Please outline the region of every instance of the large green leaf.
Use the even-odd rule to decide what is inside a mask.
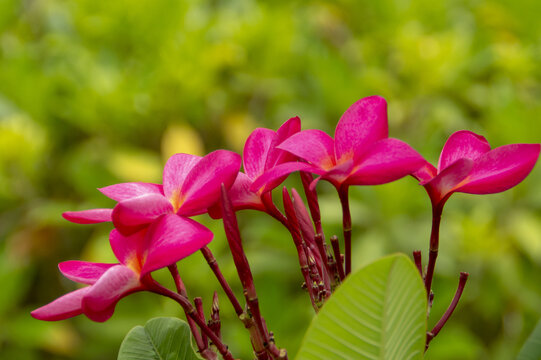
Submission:
[[[539,321],[534,330],[530,335],[526,341],[517,357],[517,360],[537,360],[541,359],[541,321]]]
[[[423,283],[415,266],[405,255],[399,254],[383,258],[350,275],[325,304],[308,329],[296,360],[330,360],[349,359],[353,360],[370,359],[403,360],[422,359],[425,346],[427,301]]]
[[[125,337],[121,345],[118,356],[118,360],[200,360],[201,358],[195,354],[191,344],[191,335],[189,327],[185,322],[179,319],[173,318],[160,317],[149,320],[144,326],[135,326]]]

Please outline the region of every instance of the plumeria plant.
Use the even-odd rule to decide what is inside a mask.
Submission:
[[[451,304],[432,330],[426,327],[434,296],[432,286],[439,245],[439,230],[444,204],[454,192],[485,194],[502,192],[520,183],[532,170],[539,156],[541,144],[511,144],[492,149],[484,137],[465,130],[452,134],[444,145],[437,167],[430,164],[408,144],[395,138],[389,138],[386,101],[378,95],[361,99],[347,109],[337,124],[333,138],[321,130],[301,130],[300,118],[290,118],[277,131],[261,128],[255,129],[246,141],[242,157],[232,151],[218,150],[203,157],[187,154],[176,154],[167,161],[163,173],[163,184],[135,182],[112,185],[99,189],[106,196],[118,202],[113,209],[97,209],[63,213],[67,220],[81,224],[112,222],[113,227],[108,240],[119,263],[107,264],[72,260],[60,263],[58,267],[65,277],[87,286],[71,292],[31,312],[35,319],[50,321],[62,320],[82,314],[94,321],[103,322],[111,317],[119,300],[133,292],[146,291],[170,298],[181,306],[186,315],[187,324],[177,319],[160,318],[149,321],[145,327],[136,327],[126,336],[119,353],[119,359],[149,359],[174,358],[235,359],[234,352],[223,342],[217,292],[212,299],[212,310],[208,317],[203,313],[202,298],[189,299],[177,267],[177,262],[198,251],[202,253],[250,338],[254,357],[259,360],[288,359],[288,352],[277,345],[261,311],[251,268],[243,248],[243,242],[237,221],[237,212],[246,209],[258,210],[277,220],[291,235],[298,257],[300,275],[316,315],[298,354],[297,359],[420,359],[455,310],[469,275],[461,272],[457,289]],[[352,273],[352,223],[348,192],[349,186],[386,184],[409,175],[418,180],[428,193],[433,213],[427,265],[423,266],[421,251],[413,250],[413,262],[403,255],[391,255]],[[210,230],[189,217],[205,213],[223,222],[225,234],[243,290],[244,300],[236,297],[207,244],[215,237]],[[324,234],[316,189],[319,180],[326,180],[336,188],[343,215],[343,239]],[[281,202],[273,198],[273,191],[293,172],[299,172],[303,191],[281,187]],[[168,268],[176,286],[171,290],[153,278],[153,271]],[[190,333],[198,353],[192,351]]]

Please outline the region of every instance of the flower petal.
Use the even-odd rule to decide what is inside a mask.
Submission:
[[[431,199],[433,206],[441,202],[441,200],[449,196],[461,182],[465,180],[473,167],[474,161],[467,158],[460,158],[452,164],[448,166],[436,176],[426,182],[419,183],[425,187]]]
[[[384,184],[401,178],[414,172],[423,166],[425,161],[421,155],[407,144],[399,139],[389,138],[375,142],[365,154],[359,164],[355,166],[353,172],[346,181],[350,185],[371,185]]]
[[[108,197],[116,201],[121,201],[126,200],[143,195],[148,194],[163,194],[163,189],[162,185],[150,183],[134,182],[129,183],[123,183],[111,185],[103,188],[99,188],[98,190]]]
[[[320,168],[327,170],[335,165],[334,148],[334,140],[329,135],[322,131],[313,129],[315,130],[305,130],[291,136],[278,146],[279,149],[285,150],[307,161]]]
[[[87,294],[90,289],[90,285],[66,294],[50,303],[39,308],[31,312],[31,316],[38,320],[53,321],[63,320],[82,314],[82,298]]]
[[[234,211],[245,209],[251,209],[264,211],[265,209],[259,194],[250,190],[250,186],[252,185],[252,181],[246,174],[239,172],[235,181],[231,188],[229,190],[229,195],[234,207]],[[208,213],[211,218],[216,219],[222,218],[221,207],[220,202],[217,202],[208,209]]]
[[[111,209],[88,209],[90,210],[76,211],[72,211],[64,212],[62,215],[65,219],[71,222],[79,224],[91,224],[112,221],[111,215],[113,210]]]
[[[540,148],[540,144],[511,144],[496,148],[479,157],[475,162],[472,170],[469,176],[463,184],[454,191],[478,194],[485,194],[501,192],[513,187],[520,183],[532,170],[539,156]]]
[[[63,262],[58,265],[59,269],[64,276],[73,281],[80,283],[92,285],[102,276],[104,272],[113,266],[118,265],[118,264],[95,263],[91,262],[73,260]]]
[[[271,144],[276,136],[275,132],[269,129],[263,128],[256,128],[250,135],[246,141],[243,152],[243,160],[244,170],[246,174],[249,177],[253,179],[257,177],[263,173],[265,169],[265,164],[267,159],[267,155],[271,146]]]
[[[109,240],[111,248],[116,257],[119,261],[122,264],[136,270],[141,268],[144,255],[148,246],[148,240],[146,236],[148,229],[148,227],[129,236],[122,235],[118,230],[114,229],[110,232]]]
[[[426,161],[425,161],[424,165],[412,174],[412,176],[418,180],[420,182],[426,183],[427,182],[435,176],[437,175],[437,170],[433,165]]]
[[[117,265],[107,270],[102,276],[87,292],[82,299],[82,306],[84,314],[90,319],[97,322],[104,322],[112,316],[116,304],[120,299],[129,294],[144,289],[140,283],[138,274],[129,268],[123,265]]]
[[[256,179],[250,187],[251,191],[262,193],[272,190],[274,188],[270,185],[274,185],[276,180],[296,171],[304,171],[316,173],[316,174],[325,173],[325,171],[319,168],[307,163],[301,162],[290,162],[278,165],[266,172],[262,175]],[[258,190],[263,187],[263,190],[260,191]]]
[[[335,132],[335,148],[336,160],[339,162],[346,158],[357,158],[363,154],[368,148],[370,144],[388,136],[387,109],[387,104],[384,98],[377,96],[371,96],[359,100],[349,107],[343,115],[337,125]]]
[[[300,117],[294,117],[285,122],[276,132],[276,135],[273,140],[271,144],[269,152],[266,159],[265,170],[267,170],[279,164],[295,160],[295,156],[286,151],[277,148],[277,146],[290,137],[294,134],[300,132],[301,128]]]
[[[241,161],[241,157],[237,154],[233,152],[225,150],[217,150],[203,157],[193,168],[187,176],[182,187],[180,205],[178,213],[182,215],[190,216],[206,212],[207,208],[219,200],[220,194],[220,187],[223,182],[228,189],[233,184],[240,169]]]
[[[485,153],[491,150],[488,142],[485,138],[470,131],[462,130],[454,133],[449,137],[442,150],[438,164],[438,168],[440,172],[460,158],[467,158],[473,160],[475,160]]]
[[[173,212],[173,205],[163,195],[153,194],[148,194],[119,202],[115,207],[112,215],[113,223],[120,232],[125,235],[129,235],[138,231],[143,227],[161,215]]]
[[[162,217],[151,225],[148,232],[149,242],[147,255],[141,272],[141,276],[153,271],[170,265],[190,255],[208,244],[213,239],[213,233],[208,229],[202,225],[190,219],[173,214],[169,214]]]
[[[188,174],[193,168],[202,158],[199,156],[182,153],[172,155],[165,164],[163,175],[163,179],[164,195],[172,202],[177,201],[183,184]]]

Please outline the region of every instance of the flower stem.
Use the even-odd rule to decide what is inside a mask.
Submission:
[[[233,306],[233,307],[238,317],[243,313],[243,309],[228,283],[221,272],[217,262],[210,249],[206,246],[201,249],[201,253],[202,253],[211,269],[215,275],[227,296]]]
[[[187,321],[197,346],[200,353],[204,358],[208,359],[212,359],[216,357],[216,354],[210,354],[213,352],[209,349],[208,349],[206,337],[201,334],[196,325],[195,321],[191,318],[187,312],[185,312]],[[177,292],[181,295],[187,298],[187,292],[185,286],[180,277],[178,270],[177,263],[167,266],[174,280]]]
[[[338,238],[336,235],[332,235],[330,239],[335,259],[336,266],[338,270],[338,274],[341,282],[342,281],[343,281],[345,277],[343,265],[342,258],[339,246]]]
[[[149,291],[168,297],[177,302],[184,310],[187,315],[195,321],[200,328],[202,332],[204,332],[213,343],[222,356],[224,360],[234,360],[234,359],[228,348],[207,325],[197,314],[196,310],[187,298],[164,287],[149,276],[141,280],[146,286]]]
[[[424,276],[422,266],[422,254],[420,250],[415,250],[417,251],[413,251],[413,256],[415,264],[419,272],[421,277],[424,281]]]
[[[452,301],[448,308],[442,317],[430,332],[427,333],[426,348],[428,348],[430,342],[440,331],[453,313],[460,299],[467,281],[469,274],[465,272],[460,273],[459,283],[456,291]]]
[[[351,215],[349,205],[348,192],[349,186],[343,184],[338,190],[338,192],[342,208],[343,218],[343,227],[344,243],[345,265],[345,275],[347,276],[351,271],[351,220]]]
[[[434,272],[436,261],[438,255],[439,243],[439,233],[441,218],[443,207],[439,205],[433,205],[432,226],[430,238],[429,252],[429,256],[426,275],[425,280],[425,286],[427,293],[427,297],[430,297],[431,288]]]

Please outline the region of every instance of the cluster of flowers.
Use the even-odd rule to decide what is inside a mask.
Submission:
[[[515,186],[527,176],[534,166],[540,153],[540,144],[513,144],[491,149],[485,138],[470,131],[459,131],[450,136],[443,149],[436,169],[404,141],[388,137],[387,105],[383,97],[373,96],[356,101],[342,116],[336,127],[334,138],[319,130],[301,130],[300,118],[289,119],[277,131],[261,128],[255,129],[246,141],[242,158],[231,151],[219,150],[202,157],[186,154],[176,154],[167,161],[163,174],[163,185],[147,183],[122,183],[99,189],[106,196],[118,202],[113,209],[98,209],[63,213],[66,219],[75,223],[86,224],[112,221],[114,227],[110,235],[110,245],[119,263],[111,264],[70,261],[59,264],[60,271],[70,280],[90,285],[67,294],[31,313],[40,320],[60,320],[82,314],[95,321],[105,321],[111,316],[118,301],[129,294],[145,290],[168,296],[180,302],[192,319],[216,346],[220,342],[219,331],[207,328],[203,316],[193,315],[175,265],[181,259],[201,249],[239,315],[245,313],[229,288],[206,245],[212,240],[213,235],[206,227],[192,220],[191,216],[207,213],[214,218],[223,218],[227,236],[243,287],[249,294],[247,301],[251,316],[258,317],[258,310],[249,305],[255,295],[250,270],[244,255],[234,212],[243,209],[253,209],[265,212],[280,222],[290,231],[297,250],[302,274],[315,311],[351,270],[351,219],[348,200],[349,185],[374,185],[388,183],[409,175],[418,179],[429,195],[433,209],[433,224],[427,269],[423,271],[419,251],[414,256],[427,290],[427,296],[431,299],[431,285],[438,248],[439,225],[443,206],[453,192],[484,194],[500,192]],[[343,210],[344,252],[342,256],[336,237],[332,237],[328,247],[323,232],[315,188],[319,180],[327,180],[337,189]],[[268,347],[268,334],[263,321],[256,321],[252,342],[258,359],[275,358],[285,358],[284,353]],[[291,172],[300,172],[308,209],[296,190],[283,188],[283,213],[273,201],[272,192]],[[177,294],[164,288],[151,278],[152,271],[169,267],[177,283]],[[218,349],[228,359],[227,349]],[[262,342],[257,348],[257,332]],[[201,351],[207,347],[197,342]],[[192,329],[197,340],[197,329]]]

